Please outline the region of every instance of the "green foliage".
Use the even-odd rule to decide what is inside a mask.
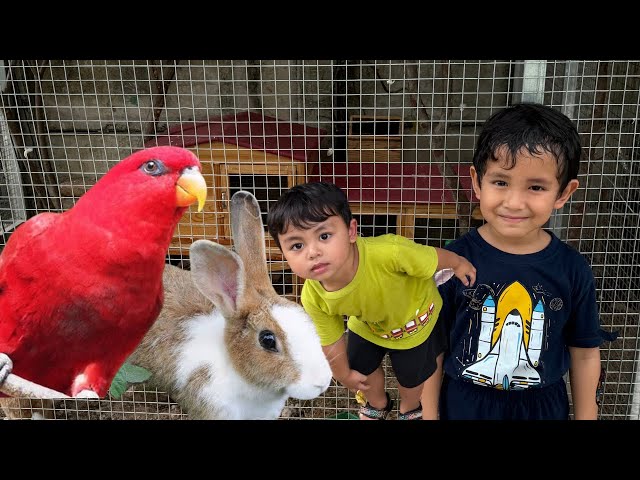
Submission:
[[[348,420],[359,420],[359,416],[354,414],[350,412],[341,412],[336,415],[331,417],[329,417],[329,419]]]
[[[137,366],[127,362],[125,362],[121,367],[115,376],[109,390],[110,395],[118,400],[130,385],[144,382],[151,376],[150,372],[142,367]]]

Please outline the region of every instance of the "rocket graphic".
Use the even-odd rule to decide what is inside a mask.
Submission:
[[[540,376],[534,367],[538,365],[542,344],[544,325],[544,309],[540,300],[533,310],[531,297],[525,288],[518,282],[513,282],[501,293],[496,303],[491,295],[484,300],[481,311],[481,327],[478,341],[477,360],[462,371],[462,376],[478,384],[491,386],[501,389],[524,389],[540,383]]]

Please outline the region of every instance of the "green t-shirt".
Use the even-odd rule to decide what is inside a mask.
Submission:
[[[345,332],[343,314],[349,317],[347,325],[350,330],[371,342],[386,348],[399,349],[409,349],[421,344],[430,334],[436,322],[443,303],[433,278],[438,263],[436,250],[432,247],[419,244],[400,235],[388,234],[376,237],[358,237],[356,243],[359,253],[359,263],[355,277],[348,285],[337,291],[327,292],[317,280],[306,280],[301,293],[302,305],[313,320],[323,346],[336,342]]]

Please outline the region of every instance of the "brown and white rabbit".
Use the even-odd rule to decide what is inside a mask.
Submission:
[[[230,209],[235,252],[208,240],[197,240],[190,248],[191,273],[167,264],[164,274],[165,299],[161,314],[129,359],[131,363],[144,367],[152,373],[149,384],[168,393],[192,419],[277,419],[288,398],[312,399],[322,394],[330,385],[332,374],[311,319],[298,304],[278,296],[269,279],[266,262],[264,232],[258,203],[253,195],[245,191],[240,191],[232,196]]]

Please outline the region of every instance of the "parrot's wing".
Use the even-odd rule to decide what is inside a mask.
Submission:
[[[11,354],[19,337],[16,333],[17,326],[14,313],[16,291],[9,277],[9,272],[27,272],[39,263],[38,259],[42,249],[46,247],[46,238],[51,226],[56,224],[61,217],[61,214],[47,212],[35,216],[19,226],[11,235],[0,256],[0,284],[5,287],[0,289],[0,316],[3,320],[0,324],[0,353]]]
[[[46,235],[47,231],[61,219],[62,215],[58,213],[45,212],[37,215],[28,220],[22,224],[13,232],[3,250],[0,259],[0,270],[7,268],[1,261],[9,258],[12,262],[15,261],[15,256],[31,250],[33,246],[43,240],[42,235]]]

